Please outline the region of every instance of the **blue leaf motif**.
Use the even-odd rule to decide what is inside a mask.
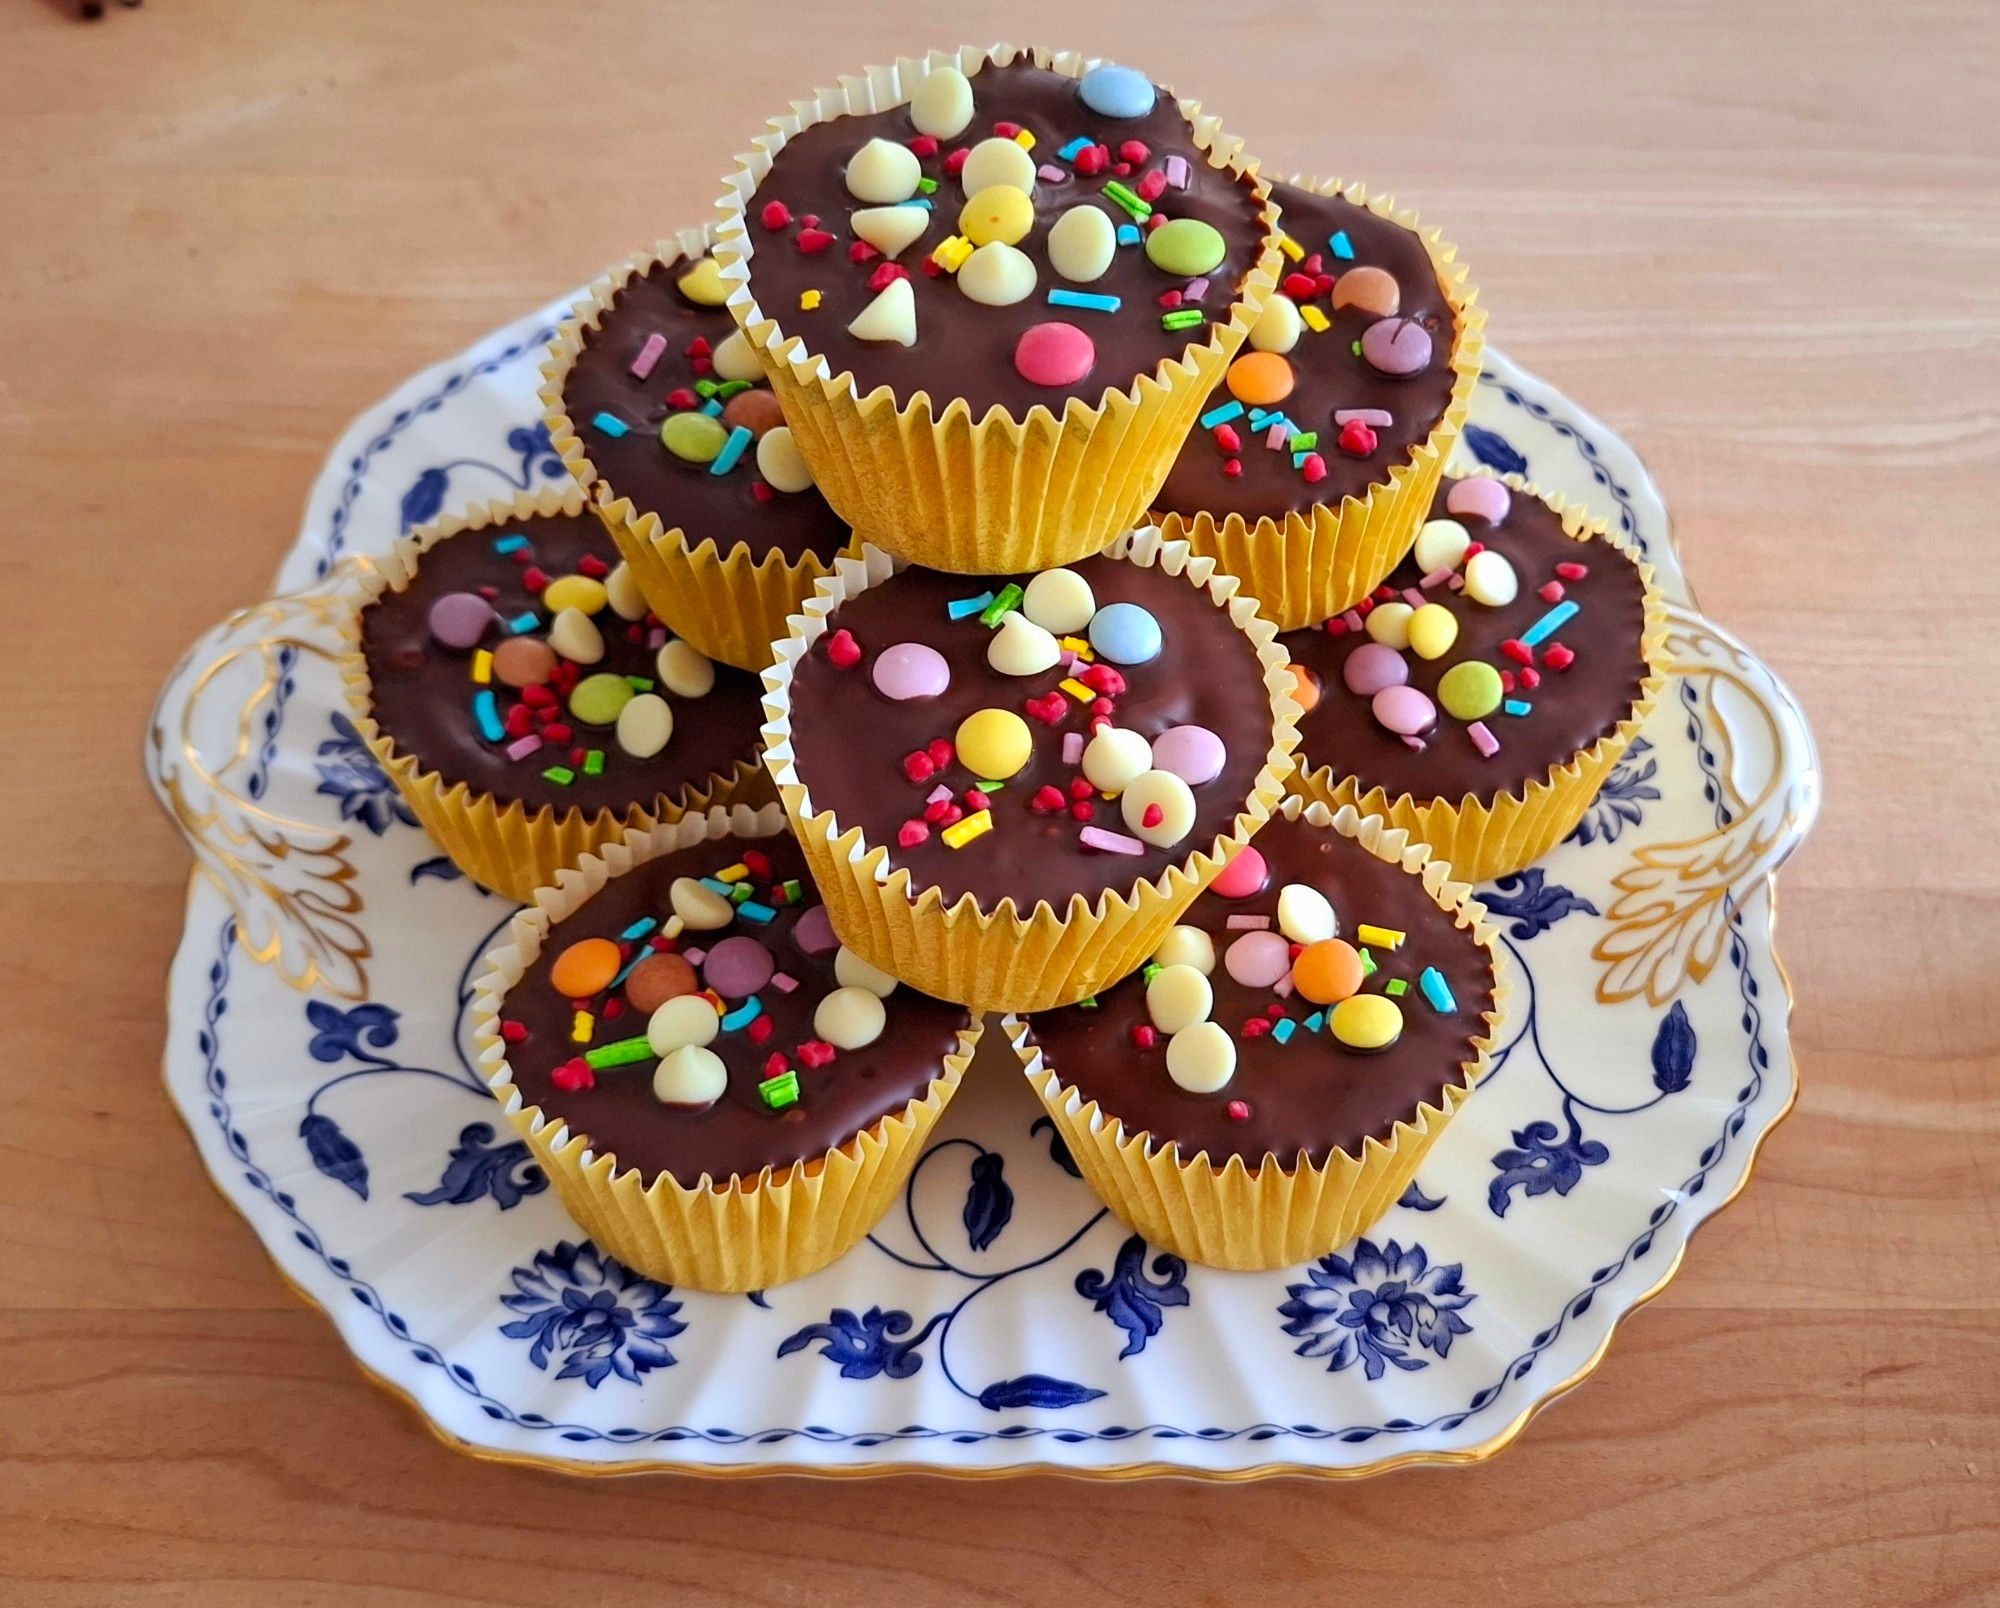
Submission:
[[[1527,476],[1528,460],[1500,434],[1488,428],[1468,423],[1462,427],[1462,436],[1467,448],[1481,464],[1498,472]]]
[[[353,1190],[364,1202],[368,1197],[368,1170],[362,1152],[331,1117],[309,1112],[301,1123],[298,1132],[316,1169],[321,1173]]]
[[[448,856],[437,856],[421,861],[412,867],[408,879],[413,886],[421,880],[432,879],[447,882],[460,880],[463,874]]]
[[[1279,1306],[1284,1332],[1302,1340],[1294,1351],[1301,1356],[1327,1359],[1327,1371],[1339,1372],[1359,1363],[1367,1380],[1380,1380],[1390,1366],[1408,1373],[1429,1367],[1429,1359],[1414,1354],[1412,1348],[1446,1358],[1456,1337],[1471,1332],[1472,1325],[1458,1314],[1477,1297],[1463,1288],[1461,1263],[1431,1265],[1426,1250],[1416,1243],[1405,1249],[1393,1238],[1379,1247],[1367,1237],[1356,1240],[1351,1257],[1328,1255],[1306,1269],[1308,1282],[1287,1286],[1288,1300]]]
[[[775,1353],[779,1359],[804,1349],[816,1341],[822,1342],[819,1355],[838,1364],[841,1378],[864,1380],[883,1375],[897,1380],[917,1373],[923,1362],[917,1350],[930,1332],[930,1324],[907,1340],[897,1339],[911,1330],[912,1320],[908,1312],[872,1307],[859,1317],[849,1309],[834,1309],[826,1322],[806,1325],[783,1340]]]
[[[1159,1281],[1147,1277],[1144,1262],[1147,1245],[1143,1236],[1133,1234],[1122,1243],[1109,1276],[1095,1269],[1085,1269],[1075,1277],[1076,1293],[1093,1302],[1096,1311],[1107,1314],[1127,1335],[1127,1343],[1118,1355],[1121,1361],[1143,1351],[1148,1340],[1159,1332],[1163,1322],[1162,1307],[1188,1305],[1191,1296],[1185,1284],[1188,1264],[1179,1257],[1164,1252],[1154,1260],[1152,1271]]]
[[[1546,883],[1544,870],[1531,866],[1516,875],[1500,877],[1493,886],[1498,890],[1483,893],[1480,900],[1491,914],[1512,919],[1510,935],[1518,940],[1531,939],[1571,913],[1600,914],[1592,902],[1561,885]]]
[[[1397,1203],[1405,1209],[1427,1213],[1438,1209],[1445,1204],[1447,1197],[1430,1198],[1413,1180]]]
[[[440,466],[424,469],[404,494],[401,504],[402,531],[406,532],[435,518],[443,506],[449,483],[449,473]]]
[[[501,1297],[502,1304],[522,1316],[499,1327],[503,1336],[531,1341],[529,1357],[535,1367],[546,1371],[554,1353],[564,1357],[557,1379],[581,1378],[593,1391],[612,1376],[637,1384],[643,1374],[678,1361],[665,1343],[688,1327],[676,1317],[682,1304],[672,1299],[670,1288],[629,1269],[588,1242],[561,1241],[552,1250],[538,1251],[531,1266],[511,1270],[515,1293]]]
[[[1584,1167],[1600,1165],[1610,1158],[1609,1147],[1596,1140],[1585,1140],[1575,1118],[1566,1108],[1568,1134],[1560,1138],[1556,1124],[1545,1120],[1535,1121],[1512,1135],[1516,1148],[1500,1151],[1491,1160],[1499,1173],[1489,1186],[1488,1205],[1495,1216],[1504,1217],[1516,1187],[1532,1198],[1552,1191],[1564,1197],[1580,1182]]]
[[[982,1407],[996,1411],[1025,1407],[1054,1409],[1077,1405],[1103,1397],[1105,1392],[1069,1381],[1033,1373],[991,1383],[976,1397]]]
[[[997,1239],[1011,1218],[1014,1201],[1013,1193],[1003,1176],[1004,1159],[999,1152],[985,1151],[974,1160],[970,1168],[971,1177],[962,1217],[971,1249],[982,1253]]]
[[[1654,1084],[1662,1093],[1669,1094],[1688,1088],[1697,1051],[1697,1039],[1682,1002],[1676,1001],[1660,1022],[1651,1050]]]
[[[380,1050],[389,1048],[397,1042],[399,1014],[393,1008],[368,1002],[344,1011],[334,1005],[320,1001],[309,1001],[306,1006],[307,1018],[316,1031],[307,1046],[308,1052],[317,1061],[333,1063],[349,1055],[368,1062],[380,1059],[365,1052],[364,1045]]]
[[[1056,1129],[1052,1120],[1045,1115],[1033,1121],[1029,1130],[1031,1136],[1046,1128],[1049,1132],[1049,1149],[1051,1160],[1072,1177],[1080,1179],[1082,1175],[1061,1135]]]
[[[463,1128],[450,1155],[439,1185],[430,1191],[406,1192],[404,1198],[419,1205],[464,1204],[489,1196],[503,1212],[546,1187],[547,1179],[540,1167],[533,1163],[528,1146],[518,1139],[494,1146],[495,1129],[486,1122],[475,1122]]]

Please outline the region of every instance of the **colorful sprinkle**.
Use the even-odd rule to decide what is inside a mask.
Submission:
[[[1537,646],[1551,636],[1579,612],[1579,606],[1573,601],[1564,601],[1549,610],[1523,633],[1520,640],[1529,647]]]
[[[644,1034],[636,1037],[615,1041],[587,1051],[583,1058],[586,1064],[594,1070],[600,1070],[624,1066],[656,1058],[649,1040]]]
[[[1073,291],[1061,288],[1052,288],[1046,294],[1048,305],[1097,311],[1112,314],[1118,313],[1122,305],[1122,298],[1117,296]]]
[[[1473,722],[1466,728],[1468,737],[1483,758],[1491,758],[1500,751],[1500,743],[1483,722]]]
[[[630,372],[634,377],[643,381],[650,376],[659,359],[665,352],[668,344],[665,336],[657,331],[648,335],[641,349],[630,366]]]
[[[1362,923],[1357,929],[1357,936],[1361,943],[1393,952],[1399,948],[1406,939],[1406,934],[1402,931]]]
[[[1102,851],[1127,855],[1142,855],[1145,851],[1145,846],[1141,841],[1120,833],[1092,825],[1085,825],[1079,833],[1079,841],[1087,847],[1094,848]]]
[[[1345,231],[1341,230],[1334,233],[1329,239],[1329,247],[1335,257],[1348,262],[1354,260],[1355,255],[1353,247]]]
[[[1435,967],[1427,967],[1419,977],[1419,986],[1427,1002],[1439,1013],[1449,1013],[1457,1010],[1455,998],[1446,980]]]
[[[602,433],[615,439],[620,438],[629,433],[629,426],[619,419],[607,412],[599,412],[592,420],[593,426]]]
[[[795,1070],[788,1070],[780,1076],[762,1081],[758,1086],[760,1096],[769,1110],[783,1110],[799,1102],[800,1096],[799,1080]]]
[[[951,601],[947,605],[947,615],[953,620],[961,620],[971,616],[980,614],[995,601],[995,594],[989,590],[975,597]]]
[[[476,694],[473,703],[474,714],[483,740],[497,744],[504,740],[506,734],[497,706],[495,694],[489,689]]]
[[[956,850],[993,829],[990,811],[981,810],[946,828],[940,835],[947,846]]]

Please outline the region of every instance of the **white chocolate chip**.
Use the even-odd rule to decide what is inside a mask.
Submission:
[[[637,759],[653,758],[666,747],[672,735],[674,719],[672,709],[665,699],[653,693],[641,693],[630,699],[618,713],[615,730],[618,744],[625,753]]]
[[[1428,576],[1442,570],[1456,570],[1471,542],[1470,532],[1458,521],[1450,519],[1435,519],[1427,522],[1420,528],[1414,549],[1415,562],[1422,574]]]
[[[669,896],[672,909],[681,919],[687,930],[708,931],[728,926],[734,918],[735,908],[731,901],[692,877],[678,877],[670,885]]]
[[[1212,936],[1204,929],[1183,923],[1169,930],[1152,956],[1152,961],[1163,966],[1188,965],[1205,975],[1212,974],[1216,964],[1216,956]]]
[[[874,1042],[881,1034],[886,1024],[886,1010],[880,997],[866,987],[844,986],[826,995],[816,1007],[813,1020],[814,1032],[819,1038],[841,1050],[856,1050]]]
[[[648,1042],[656,1055],[667,1056],[687,1046],[705,1046],[714,1041],[719,1032],[720,1018],[712,1002],[704,994],[690,993],[669,998],[657,1008],[649,1019],[647,1029]]]
[[[1059,636],[1079,633],[1087,627],[1096,610],[1094,594],[1088,582],[1073,570],[1056,569],[1040,572],[1029,581],[1024,591],[1021,609],[1032,622]]]
[[[921,236],[929,225],[931,214],[925,207],[895,206],[859,209],[850,215],[849,224],[856,236],[891,258],[895,257]]]
[[[1102,793],[1119,793],[1143,774],[1153,770],[1152,748],[1148,739],[1136,731],[1107,725],[1101,728],[1091,737],[1082,754],[1081,768],[1087,780]]]
[[[762,382],[764,374],[749,340],[740,329],[729,335],[712,350],[711,359],[714,376],[721,382],[737,381]]]
[[[1285,938],[1294,943],[1308,944],[1336,937],[1339,930],[1337,917],[1329,901],[1316,889],[1305,883],[1288,883],[1280,891],[1277,904],[1278,928]]]
[[[628,563],[621,561],[610,573],[604,583],[609,605],[615,614],[626,621],[637,621],[644,618],[649,608]]]
[[[1169,847],[1182,841],[1192,829],[1195,817],[1195,802],[1187,783],[1175,773],[1158,769],[1146,771],[1132,780],[1119,796],[1120,808],[1127,830],[1152,846]],[[1148,824],[1148,813],[1156,809],[1158,817]]]
[[[897,344],[906,347],[914,345],[917,338],[916,307],[912,285],[908,279],[898,279],[891,282],[868,303],[846,328],[857,339]]]
[[[1376,642],[1400,651],[1408,650],[1409,642],[1408,625],[1414,610],[1407,602],[1394,601],[1379,604],[1366,616],[1366,633]]]
[[[865,989],[881,998],[886,998],[894,992],[898,985],[898,980],[843,945],[836,951],[834,967],[836,977],[840,985]]]
[[[908,103],[911,119],[918,132],[942,140],[954,139],[971,123],[974,109],[973,91],[967,77],[956,67],[945,66],[934,69],[919,85]]]
[[[956,278],[960,291],[974,302],[995,307],[1013,305],[1032,295],[1036,287],[1037,275],[1032,259],[1012,245],[997,241],[991,241],[976,248],[959,268]]]
[[[795,438],[789,427],[780,425],[767,430],[757,441],[756,460],[759,474],[779,493],[801,493],[814,485],[814,477],[797,447]]]
[[[1054,667],[1060,661],[1062,649],[1052,634],[1016,610],[1005,615],[988,643],[987,660],[990,667],[1001,674],[1016,677],[1037,675]]]
[[[972,147],[959,175],[963,193],[969,197],[990,186],[1005,185],[1033,194],[1037,175],[1034,161],[1027,151],[1013,140],[995,136],[982,141]]]
[[[655,1070],[652,1086],[655,1097],[664,1104],[691,1107],[710,1105],[727,1090],[726,1064],[712,1051],[702,1045],[689,1043],[664,1056]]]
[[[677,638],[663,644],[656,656],[656,668],[660,682],[674,695],[691,699],[705,696],[713,689],[715,674],[713,663],[686,642]]]
[[[1500,607],[1511,603],[1518,594],[1518,577],[1506,555],[1487,547],[1466,562],[1464,594],[1470,599],[1485,606]]]
[[[555,617],[547,638],[549,646],[558,654],[578,664],[595,664],[602,660],[605,649],[601,632],[592,619],[580,610],[572,607],[560,610]]]
[[[1249,344],[1257,350],[1282,354],[1290,352],[1300,339],[1303,323],[1296,303],[1286,295],[1274,293],[1266,301],[1258,319],[1251,329],[1248,338]]]
[[[1167,1073],[1179,1087],[1192,1093],[1209,1093],[1221,1089],[1230,1081],[1236,1066],[1236,1051],[1234,1041],[1222,1026],[1211,1020],[1196,1023],[1173,1036],[1168,1042],[1166,1056]]]
[[[851,157],[845,171],[846,188],[856,199],[868,204],[894,204],[915,196],[922,173],[918,158],[904,145],[877,137],[871,139]]]
[[[1081,203],[1070,207],[1059,216],[1050,230],[1046,244],[1050,266],[1063,278],[1074,283],[1088,283],[1100,278],[1108,269],[1116,253],[1116,233],[1114,223],[1102,209],[1090,203]]]
[[[1145,999],[1150,1021],[1158,1031],[1171,1036],[1208,1018],[1213,1004],[1213,993],[1206,975],[1193,966],[1180,964],[1163,967],[1146,986]]]

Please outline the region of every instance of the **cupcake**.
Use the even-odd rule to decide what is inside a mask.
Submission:
[[[652,609],[674,632],[712,660],[761,671],[787,620],[852,536],[818,493],[755,357],[722,304],[723,288],[704,230],[688,230],[594,284],[552,344],[541,395],[553,445],[600,511]]]
[[[1440,471],[1466,417],[1483,347],[1484,317],[1452,248],[1387,199],[1332,181],[1273,185],[1283,220],[1284,278],[1206,403],[1153,504],[1153,516],[1170,538],[1183,539],[1237,578],[1282,631],[1314,624],[1354,605],[1405,555],[1431,504]]]
[[[580,489],[553,487],[425,528],[402,541],[370,571],[351,624],[344,670],[354,725],[423,825],[468,877],[523,902],[561,868],[627,831],[763,791],[757,760],[757,681],[745,672],[714,665],[655,618]]]
[[[1303,704],[1300,791],[1336,807],[1350,803],[1410,831],[1469,881],[1483,881],[1517,871],[1547,852],[1573,828],[1653,707],[1666,673],[1663,607],[1647,565],[1583,513],[1517,479],[1481,477],[1445,481],[1409,556],[1369,598],[1321,627],[1284,634]]]
[[[1253,166],[1211,120],[1129,68],[1003,47],[909,58],[846,80],[776,120],[730,178],[716,244],[731,311],[752,342],[826,498],[865,538],[909,560],[960,573],[999,573],[1058,565],[1098,551],[1141,520],[1195,414],[1259,312],[1278,263],[1273,212]]]
[[[599,1246],[647,1276],[709,1290],[750,1291],[806,1275],[851,1249],[893,1202],[971,1056],[979,1031],[966,1012],[901,986],[838,944],[777,806],[714,811],[625,835],[539,893],[491,954],[475,990],[474,1040],[491,1089],[573,1216]]]
[[[1143,971],[1099,992],[1094,1003],[1004,1023],[1032,1083],[1087,1181],[1117,1215],[1155,1244],[1193,1261],[1239,1269],[1288,1266],[1329,1252],[1366,1228],[1401,1196],[1430,1146],[1486,1069],[1502,1007],[1490,929],[1466,885],[1403,832],[1345,809],[1335,815],[1295,797],[1164,936]]]
[[[1075,566],[974,580],[895,564],[876,548],[837,563],[765,674],[767,761],[841,939],[875,965],[930,993],[983,1009],[1039,1009],[1080,999],[1138,966],[1173,919],[1256,831],[1280,797],[1295,739],[1290,675],[1272,629],[1208,562],[1141,530]]]

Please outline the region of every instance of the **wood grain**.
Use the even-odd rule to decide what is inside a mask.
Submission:
[[[1424,1601],[1972,1604],[2000,1600],[2000,1213],[1997,1209],[2000,875],[1985,848],[2000,825],[1993,515],[2000,501],[2000,11],[1990,3],[1440,3],[1397,31],[1363,8],[1242,7],[1218,58],[1212,7],[1021,0],[1005,13],[944,0],[907,15],[780,0],[756,8],[442,0],[301,4],[157,0],[85,27],[51,4],[0,11],[0,493],[10,688],[0,703],[0,942],[8,970],[0,1056],[9,1103],[0,1194],[0,1596],[25,1603],[534,1602],[648,1594],[702,1603]],[[1817,837],[1785,875],[1783,945],[1797,983],[1804,1098],[1744,1199],[1700,1238],[1678,1283],[1622,1333],[1599,1377],[1483,1469],[1324,1485],[573,1482],[454,1458],[357,1374],[326,1323],[283,1290],[250,1232],[214,1194],[160,1091],[161,977],[177,936],[187,857],[140,784],[138,738],[155,688],[180,650],[223,611],[261,596],[329,441],[391,384],[705,209],[724,163],[762,116],[837,69],[999,29],[1129,58],[1201,93],[1274,169],[1340,170],[1405,197],[1459,242],[1491,305],[1493,341],[1615,422],[1658,472],[1704,602],[1786,674],[1815,717],[1830,787]]]

